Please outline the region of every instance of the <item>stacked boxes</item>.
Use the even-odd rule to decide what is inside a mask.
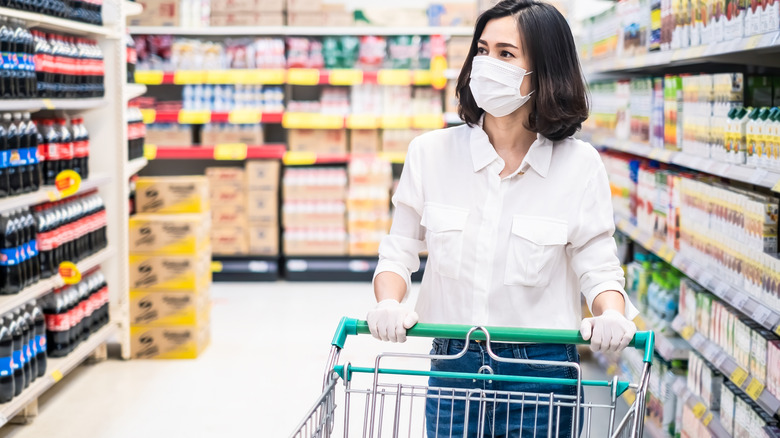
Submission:
[[[387,161],[375,158],[365,158],[363,159],[353,159],[350,163],[348,170],[349,176],[349,190],[347,198],[347,228],[349,235],[349,256],[375,256],[378,252],[379,245],[383,237],[388,233],[390,225],[390,191],[392,184],[392,167]]]
[[[214,254],[223,255],[240,255],[248,253],[248,244],[246,239],[247,229],[247,211],[245,193],[245,176],[244,169],[236,167],[217,167],[206,169],[206,175],[209,182],[212,219],[212,228],[211,237]]]
[[[290,168],[285,170],[283,181],[283,199],[284,253],[288,255],[310,256],[325,255],[347,255],[346,210],[347,175],[344,168]]]
[[[281,26],[285,24],[284,14],[285,6],[285,0],[211,0],[211,11],[210,22],[211,26]]]
[[[280,161],[249,161],[246,165],[248,235],[249,252],[253,255],[272,256],[277,255],[279,250],[279,225],[278,210]]]
[[[210,306],[209,289],[211,281],[211,252],[210,243],[211,221],[209,210],[208,183],[205,177],[158,177],[154,178],[139,178],[136,184],[138,214],[129,220],[131,353],[134,358],[195,358],[202,352],[210,338]]]

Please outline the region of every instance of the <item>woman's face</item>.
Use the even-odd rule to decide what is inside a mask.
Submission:
[[[527,72],[531,72],[533,68],[522,48],[521,38],[515,18],[511,16],[506,16],[488,21],[478,42],[476,56],[489,56],[501,61],[523,68]],[[531,80],[523,80],[521,87],[521,94],[526,95],[532,91]]]

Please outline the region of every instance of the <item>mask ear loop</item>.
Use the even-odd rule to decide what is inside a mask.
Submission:
[[[522,95],[520,96],[524,99],[529,99],[531,95],[536,91],[534,90],[533,90],[527,95],[523,96]],[[533,73],[533,71],[528,71],[522,76],[524,77],[529,75]]]

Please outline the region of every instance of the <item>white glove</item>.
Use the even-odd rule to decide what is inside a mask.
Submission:
[[[624,349],[631,341],[636,331],[636,327],[634,323],[626,318],[623,314],[615,310],[609,309],[598,317],[586,318],[581,322],[580,333],[585,340],[591,340],[590,346],[592,351],[609,352],[618,352]]]
[[[380,301],[375,308],[368,313],[366,319],[371,333],[374,337],[383,341],[398,342],[402,343],[406,341],[406,330],[413,327],[417,323],[419,318],[416,312],[400,304],[397,300],[390,299]]]

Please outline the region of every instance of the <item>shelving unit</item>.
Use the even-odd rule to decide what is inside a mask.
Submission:
[[[641,315],[634,319],[638,331],[654,331],[656,335],[655,350],[664,360],[669,361],[688,358],[688,352],[690,349],[683,339],[675,337],[669,337],[661,333],[658,325],[648,318]]]
[[[276,26],[224,27],[210,27],[194,28],[172,27],[163,26],[159,27],[131,26],[129,29],[132,34],[145,35],[207,36],[318,36],[345,35],[364,36],[425,35],[471,36],[474,30],[469,27],[386,27],[366,26],[344,27],[296,27],[288,26],[280,27]]]
[[[730,438],[731,436],[723,427],[720,422],[719,413],[708,411],[707,407],[701,399],[690,391],[687,387],[685,379],[681,377],[674,383],[673,388],[674,393],[678,396],[678,401],[681,400],[683,404],[691,408],[697,418],[708,430],[714,438]]]
[[[127,84],[127,99],[133,99],[139,97],[143,95],[147,92],[147,86],[143,84],[135,83],[133,84]]]
[[[63,199],[62,193],[52,186],[44,186],[38,191],[21,195],[0,199],[0,211],[5,211],[27,207],[47,202],[57,201]],[[82,181],[76,194],[82,194],[101,187],[111,183],[112,179],[109,175],[99,174]],[[0,104],[0,111],[3,109]]]
[[[214,255],[212,259],[212,272],[214,281],[275,281],[279,279],[280,271],[280,260],[278,256],[273,257],[255,256],[226,256]]]
[[[126,175],[134,175],[138,173],[145,167],[148,165],[148,160],[144,157],[140,157],[142,158],[137,158],[128,162],[126,168]]]
[[[725,351],[696,331],[694,327],[687,325],[683,317],[678,316],[673,323],[674,328],[704,358],[745,393],[770,415],[780,415],[780,401],[768,391],[764,389],[764,383],[750,375],[748,371],[740,367],[734,358],[728,355]]]
[[[0,16],[21,20],[25,22],[29,27],[86,36],[92,36],[114,38],[118,38],[120,34],[118,23],[104,20],[104,26],[93,25],[31,12],[8,8],[4,7],[0,7]]]
[[[109,102],[107,98],[86,98],[84,99],[16,99],[0,100],[0,107],[4,111],[28,111],[51,110],[60,110],[67,111],[97,109],[106,106]]]
[[[371,281],[378,262],[377,257],[336,257],[332,256],[324,257],[285,256],[284,261],[285,278],[290,281]],[[412,281],[421,281],[426,265],[427,259],[421,258],[420,270],[412,276]]]

